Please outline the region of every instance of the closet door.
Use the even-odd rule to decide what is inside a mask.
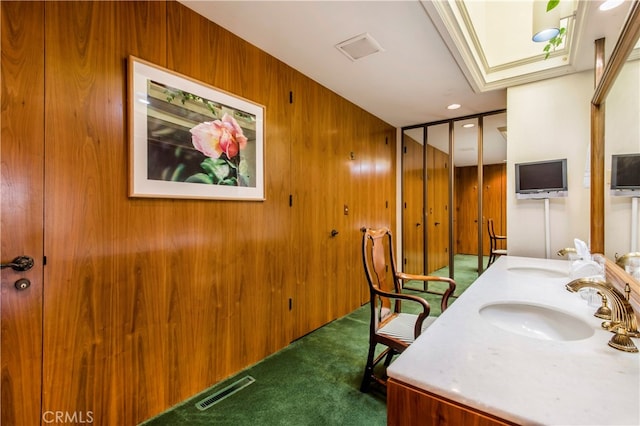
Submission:
[[[1,2],[2,54],[1,70],[2,80],[2,140],[1,219],[2,237],[1,242],[2,264],[9,263],[16,257],[26,255],[34,259],[34,266],[25,271],[17,271],[10,267],[3,268],[0,296],[1,338],[2,399],[0,405],[0,425],[37,425],[41,423],[42,331],[43,293],[44,129],[44,72],[44,37],[44,4],[36,2]]]
[[[424,196],[425,189],[424,184],[424,131],[423,128],[405,130],[403,137],[402,162],[402,237],[403,243],[402,264],[397,267],[408,273],[423,274],[425,265],[425,240],[424,227],[425,223],[424,212],[425,201]]]
[[[427,127],[427,205],[426,209],[427,235],[427,274],[448,275],[448,271],[444,270],[449,264],[449,241],[450,219],[449,192],[450,188],[449,181],[449,150],[448,123],[437,125]]]

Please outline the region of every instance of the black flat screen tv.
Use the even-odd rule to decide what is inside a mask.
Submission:
[[[521,198],[544,198],[565,197],[568,190],[567,177],[567,159],[558,159],[556,160],[549,160],[515,164],[515,180],[516,194]]]
[[[616,191],[640,191],[640,153],[633,154],[624,154],[612,155],[611,170],[611,190]]]

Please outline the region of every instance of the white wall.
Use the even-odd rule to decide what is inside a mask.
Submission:
[[[567,158],[568,180],[568,197],[550,200],[550,257],[555,257],[556,250],[566,247],[574,247],[573,239],[578,237],[589,244],[590,190],[583,185],[590,141],[590,103],[593,93],[593,71],[588,71],[510,88],[507,91],[507,237],[509,255],[540,257],[545,257],[545,212],[543,200],[516,200],[514,181],[514,163]]]
[[[631,198],[610,197],[610,182],[611,154],[617,154],[640,153],[640,61],[637,60],[626,64],[617,79],[606,100],[605,107],[605,168],[606,172],[605,195],[605,253],[608,258],[613,259],[616,253],[623,254],[631,251]],[[637,227],[640,231],[640,221],[636,216]],[[635,237],[640,241],[640,235]],[[640,247],[636,247],[636,251],[640,250]]]

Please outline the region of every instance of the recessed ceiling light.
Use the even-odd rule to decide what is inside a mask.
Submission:
[[[473,128],[475,125],[472,123],[467,123],[461,126],[464,128]]]
[[[446,109],[453,110],[460,108],[462,106],[459,104],[454,104],[456,103],[452,104],[446,107],[448,108]]]
[[[610,10],[619,6],[625,1],[623,0],[606,0],[599,6],[599,10],[604,11]]]

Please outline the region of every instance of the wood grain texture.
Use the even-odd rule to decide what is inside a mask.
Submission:
[[[390,378],[387,384],[387,425],[392,426],[410,426],[414,425],[435,426],[451,425],[480,426],[515,425],[516,424],[487,413],[476,410],[458,403],[410,386]]]
[[[45,163],[46,175],[33,175],[46,183],[46,193],[33,193],[25,203],[40,208],[40,223],[32,234],[42,242],[49,262],[44,272],[45,297],[34,305],[44,311],[44,339],[30,351],[42,354],[42,410],[89,414],[97,425],[137,424],[286,346],[289,342],[360,306],[367,297],[359,250],[360,226],[395,226],[395,129],[175,1],[150,2],[59,2],[27,3],[19,9],[3,1],[3,140],[33,138],[35,151],[24,153]],[[265,202],[152,199],[127,198],[126,59],[130,54],[265,105]],[[37,424],[42,413],[13,403],[17,396],[3,382],[3,415],[19,424]],[[6,44],[24,43],[10,54],[29,56],[28,70],[5,63]],[[3,373],[22,366],[3,353]],[[16,17],[29,7],[41,8],[41,16]],[[44,125],[38,128],[24,124],[40,112]],[[29,410],[35,421],[17,421]],[[39,377],[39,360],[30,369]],[[18,106],[29,109],[30,115],[18,112]],[[6,183],[3,164],[3,203]],[[340,233],[331,239],[332,228]]]
[[[449,259],[449,208],[448,204],[449,186],[448,180],[449,178],[448,169],[449,155],[427,144],[427,188],[428,200],[426,208],[427,228],[427,274],[447,266]]]
[[[425,267],[425,218],[423,213],[425,208],[425,186],[424,177],[425,173],[424,156],[424,145],[404,134],[403,139],[402,162],[402,190],[403,240],[402,256],[396,260],[399,269],[407,273],[422,275],[426,274]]]
[[[478,250],[477,187],[477,166],[456,167],[456,197],[457,203],[456,212],[458,216],[455,229],[457,244],[457,253],[468,254],[477,254]],[[481,226],[484,234],[483,243],[484,255],[489,255],[489,241],[486,220],[490,218],[494,219],[496,233],[500,235],[506,235],[506,166],[501,164],[483,166],[483,216]]]
[[[604,190],[605,174],[605,163],[604,159],[605,153],[605,104],[597,105],[591,104],[591,119],[590,123],[591,129],[590,170],[590,248],[592,252],[599,253],[604,253],[605,249],[605,240],[604,236],[605,228]]]
[[[43,246],[44,136],[44,35],[44,4],[40,2],[14,2],[2,1],[1,6],[1,79],[2,84],[1,139],[1,223],[2,237],[1,244],[2,264],[20,255],[27,255],[34,258],[35,264],[31,271],[17,272],[9,268],[3,269],[0,296],[1,334],[0,425],[35,425],[41,423],[42,321],[43,275]],[[13,283],[20,278],[30,279],[31,285],[26,290],[17,291]]]

